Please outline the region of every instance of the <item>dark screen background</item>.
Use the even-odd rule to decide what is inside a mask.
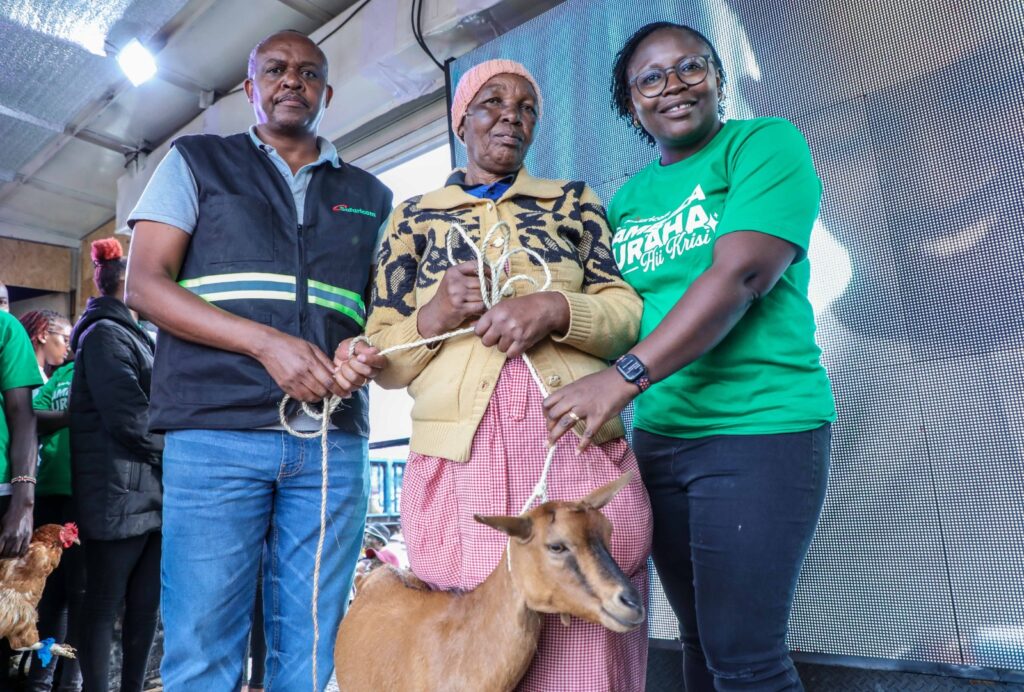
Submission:
[[[713,39],[729,74],[728,117],[784,116],[807,135],[825,191],[811,256],[818,335],[839,404],[829,490],[818,530],[799,582],[788,643],[799,651],[1024,670],[1024,226],[1023,219],[1024,21],[1020,3],[935,1],[878,3],[741,1],[571,0],[452,63],[452,85],[471,65],[497,56],[524,62],[541,84],[545,110],[526,164],[534,176],[585,179],[606,202],[626,179],[657,155],[610,108],[609,82],[614,55],[631,33],[647,22],[665,19],[692,25]],[[651,637],[676,638],[675,622],[662,598],[651,607]],[[459,145],[454,156],[463,165],[466,151]]]

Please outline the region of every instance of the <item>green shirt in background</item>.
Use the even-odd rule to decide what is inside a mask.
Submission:
[[[815,320],[808,297],[809,267],[806,254],[822,191],[805,138],[789,121],[773,118],[728,121],[705,148],[680,162],[663,167],[657,159],[624,184],[613,199],[607,216],[614,231],[613,249],[623,277],[645,300],[639,338],[648,337],[696,279],[711,265],[714,244],[718,237],[737,231],[757,231],[786,239],[801,251],[770,293],[755,303],[722,342],[700,358],[650,388],[635,401],[635,426],[652,433],[690,439],[717,434],[771,434],[811,430],[836,419],[831,388],[814,338]]]
[[[40,438],[39,461],[36,496],[71,495],[70,430],[66,427]],[[36,390],[33,397],[33,408],[37,410],[66,411],[69,404],[71,384],[74,371],[74,361],[60,367],[43,386]]]
[[[18,320],[7,312],[0,311],[0,483],[8,484],[10,480],[10,465],[9,452],[10,434],[6,417],[3,412],[3,394],[11,389],[22,387],[35,388],[43,384],[38,365],[29,336]],[[6,487],[7,492],[0,491],[0,495],[9,494],[9,487]]]

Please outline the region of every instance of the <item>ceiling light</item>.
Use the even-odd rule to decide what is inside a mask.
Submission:
[[[157,68],[154,58],[150,53],[138,40],[133,38],[117,55],[117,60],[122,70],[133,85],[137,86],[145,82],[156,74]]]

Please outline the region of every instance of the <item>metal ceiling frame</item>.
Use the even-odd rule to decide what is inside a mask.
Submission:
[[[321,26],[334,18],[333,15],[309,0],[278,0],[276,1],[315,21]]]
[[[34,176],[49,162],[74,138],[127,155],[150,146],[148,142],[131,143],[101,132],[89,130],[87,126],[106,110],[109,105],[132,86],[127,77],[122,77],[99,97],[84,106],[66,128],[39,119],[19,111],[1,106],[0,113],[58,133],[57,137],[47,145],[14,174],[13,179],[0,185],[0,203],[7,199],[22,185],[39,186],[40,181]],[[166,46],[173,36],[188,27],[211,7],[216,0],[196,0],[187,4],[158,31],[148,43],[151,52],[156,55]],[[176,86],[190,90],[199,87],[190,80],[176,75],[169,76],[165,69],[163,79]],[[65,234],[47,229],[39,229],[47,233]],[[173,80],[180,82],[190,85],[182,87]],[[109,201],[103,208],[109,208]],[[24,224],[14,224],[27,228]]]

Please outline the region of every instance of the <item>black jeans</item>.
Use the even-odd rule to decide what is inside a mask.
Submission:
[[[684,652],[684,679],[687,692],[736,691],[780,692],[803,689],[784,642],[797,579],[820,513],[827,484],[831,428],[827,425],[809,432],[768,435],[722,435],[696,439],[670,438],[635,429],[633,446],[651,499],[654,521],[653,558],[667,596],[679,621]]]
[[[123,659],[120,688],[122,692],[142,692],[146,667],[156,628],[160,597],[160,532],[151,532],[145,535],[118,540],[84,540],[86,568],[86,592],[82,610],[82,620],[78,628],[80,646],[79,655],[83,679],[83,692],[107,692],[109,685],[110,650],[118,608],[124,603],[122,630]]]

